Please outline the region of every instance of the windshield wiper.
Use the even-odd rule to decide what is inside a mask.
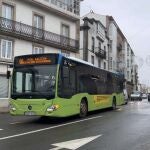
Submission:
[[[31,93],[36,93],[43,97],[44,98],[46,98],[47,100],[51,100],[50,99],[52,96],[46,92],[48,94],[44,94],[44,92],[39,91],[35,91]]]

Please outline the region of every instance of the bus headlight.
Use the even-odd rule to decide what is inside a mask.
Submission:
[[[11,105],[9,106],[11,111],[16,111],[16,109],[13,105],[9,104]]]
[[[52,112],[58,109],[59,107],[59,105],[54,105],[50,106],[48,109],[47,107],[47,112]]]

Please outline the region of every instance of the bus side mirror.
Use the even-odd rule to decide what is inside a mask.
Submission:
[[[11,75],[11,71],[7,71],[7,79],[9,79]]]

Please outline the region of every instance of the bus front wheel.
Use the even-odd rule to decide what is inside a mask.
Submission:
[[[79,116],[82,118],[87,116],[88,110],[88,106],[86,100],[82,100],[80,104],[80,112]]]

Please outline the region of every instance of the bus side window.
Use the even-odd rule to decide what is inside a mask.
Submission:
[[[85,92],[86,93],[87,92],[87,88],[83,77],[79,77],[79,92],[84,93]]]
[[[69,71],[70,75],[69,73],[70,83],[70,87],[72,91],[72,94],[76,94],[76,70],[71,68],[70,69],[70,73]]]
[[[81,76],[80,79],[80,92],[86,92],[90,94],[97,94],[97,89],[96,84],[94,79],[93,79],[89,76]]]
[[[75,74],[75,70],[72,69],[68,66],[63,66],[61,69],[59,77],[58,91],[58,95],[63,98],[69,98],[74,94],[76,93],[76,87]]]
[[[111,74],[112,73],[107,73],[107,89],[106,94],[109,94],[113,93],[113,78]]]
[[[69,68],[65,66],[63,66],[63,75],[62,79],[63,83],[63,88],[66,88],[64,89],[68,88],[70,80],[69,82]]]

